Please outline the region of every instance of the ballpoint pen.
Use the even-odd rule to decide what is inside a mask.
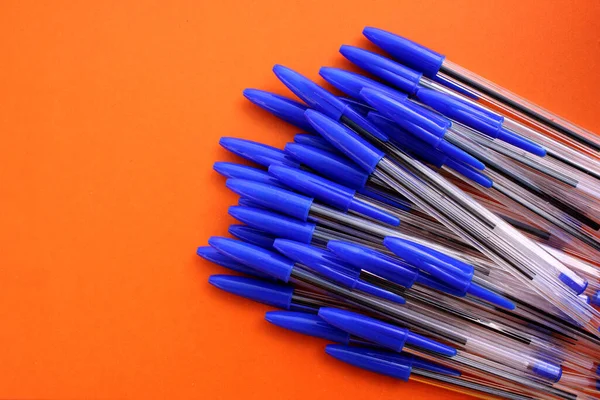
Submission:
[[[596,151],[600,151],[600,144],[593,139],[593,134],[565,120],[494,84],[448,60],[444,56],[407,39],[383,30],[367,26],[362,32],[369,40],[390,54],[401,62],[420,71],[429,78],[440,78],[442,83],[450,81],[466,87],[478,98],[485,97],[491,102],[498,103],[520,115],[533,120],[556,132],[568,137]]]

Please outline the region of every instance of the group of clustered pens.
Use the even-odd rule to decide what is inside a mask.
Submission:
[[[287,67],[275,65],[274,74],[302,102],[262,90],[245,89],[246,99],[302,130],[283,150],[239,138],[221,137],[221,146],[256,165],[216,162],[213,169],[227,178],[226,186],[240,196],[238,205],[229,207],[229,214],[242,223],[230,226],[229,232],[237,238],[211,237],[208,246],[198,248],[198,255],[239,274],[210,276],[209,282],[218,288],[281,309],[266,313],[267,321],[290,330],[330,340],[324,352],[344,362],[403,380],[411,379],[486,398],[532,399],[588,399],[600,397],[600,314],[596,306],[600,306],[600,219],[595,218],[600,206],[600,146],[595,135],[466,70],[437,53],[398,35],[374,28],[364,28],[364,36],[381,50],[381,54],[344,44],[339,52],[366,75],[323,66],[319,74],[340,96]]]

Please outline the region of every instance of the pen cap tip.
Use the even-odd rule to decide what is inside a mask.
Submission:
[[[210,284],[220,289],[258,302],[285,309],[289,309],[292,300],[293,290],[291,286],[270,282],[258,279],[237,276],[225,275],[213,275],[208,278]]]

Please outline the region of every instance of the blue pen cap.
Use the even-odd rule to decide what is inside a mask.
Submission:
[[[423,72],[427,77],[433,77],[437,74],[445,58],[446,57],[429,49],[421,45],[402,37],[380,29],[372,27],[365,27],[363,33],[367,38],[370,41],[391,55],[400,62],[415,70]]]
[[[462,290],[469,288],[475,269],[471,266],[444,254],[417,243],[395,237],[386,237],[384,240],[384,245],[395,254],[405,260],[410,264],[423,270],[430,274],[437,279],[450,286]]]
[[[265,314],[265,319],[269,322],[280,327],[307,335],[324,339],[337,343],[345,344],[349,344],[350,340],[350,335],[346,332],[335,327],[329,324],[317,315],[302,312],[284,311],[270,311]]]
[[[282,188],[242,179],[228,179],[225,184],[229,189],[241,196],[245,197],[262,206],[266,206],[270,209],[293,217],[305,221],[307,220],[313,200],[314,199],[289,191]]]
[[[354,198],[355,191],[314,174],[280,165],[273,165],[269,168],[269,172],[279,180],[291,188],[341,210],[344,211],[352,210],[385,223],[397,226],[401,222],[398,218],[378,208]]]
[[[285,147],[285,151],[289,153],[292,157],[302,163],[326,177],[353,189],[357,190],[364,187],[369,177],[367,173],[349,159],[344,156],[325,151],[314,147],[292,143],[288,143]]]
[[[466,163],[478,169],[483,170],[485,165],[469,154],[443,140],[443,137],[452,123],[446,118],[430,111],[409,101],[401,102],[381,92],[374,91],[369,89],[362,89],[361,94],[369,104],[373,105],[380,113],[389,118],[406,130],[420,139],[455,159],[461,162]]]
[[[266,207],[257,203],[256,203],[251,200],[244,197],[240,197],[237,204],[240,206],[249,207],[264,210],[268,210],[268,207]]]
[[[295,167],[299,167],[299,164],[283,151],[279,149],[260,143],[238,138],[230,137],[221,137],[219,144],[231,152],[246,159],[267,167],[273,162],[277,162]]]
[[[293,293],[293,288],[288,285],[279,284],[258,279],[237,276],[223,275],[213,275],[209,277],[209,283],[220,289],[249,299],[276,307],[285,309],[289,309],[291,304]]]
[[[419,86],[422,73],[415,71],[385,57],[376,53],[356,47],[347,45],[342,45],[339,52],[350,61],[362,69],[387,82],[397,88],[410,95],[414,94]]]
[[[369,111],[373,111],[374,109],[370,106],[366,104],[365,103],[352,98],[346,97],[338,96],[338,99],[347,105],[350,106],[357,111],[363,115],[366,115]]]
[[[416,94],[418,99],[423,103],[448,117],[479,131],[493,138],[496,138],[504,120],[504,117],[487,110],[479,106],[471,104],[457,97],[426,88],[420,88]]]
[[[250,207],[236,206],[230,206],[228,211],[230,215],[249,226],[276,237],[281,237],[305,243],[310,243],[316,226],[314,223],[301,221],[265,210],[258,209]]]
[[[361,138],[354,132],[337,122],[320,113],[308,109],[305,114],[310,123],[319,133],[361,167],[369,173],[372,173],[379,161],[384,157],[384,153],[379,150]]]
[[[450,357],[456,356],[456,350],[453,348],[420,335],[411,332],[407,329],[398,327],[358,313],[334,308],[323,307],[319,309],[318,316],[322,318],[330,324],[351,334],[393,350],[400,352],[406,344]]]
[[[467,165],[460,162],[456,161],[451,158],[448,158],[445,163],[446,166],[454,170],[459,173],[465,177],[486,188],[491,188],[494,182],[486,175],[478,171]]]
[[[549,380],[553,382],[558,382],[562,376],[562,366],[549,362],[543,361],[537,361],[532,368],[532,371],[537,375]]]
[[[273,242],[275,238],[266,234],[262,231],[245,225],[230,225],[228,231],[231,234],[237,238],[243,241],[269,250],[273,248]]]
[[[283,186],[277,179],[270,175],[265,171],[260,169],[245,165],[229,162],[215,162],[213,165],[213,169],[222,175],[228,178],[234,178],[250,180],[276,186]]]
[[[257,89],[245,89],[242,94],[253,103],[266,110],[283,120],[308,132],[314,132],[313,128],[309,125],[304,117],[304,112],[308,107],[301,103],[280,95]]]
[[[401,101],[406,99],[407,95],[397,91],[383,84],[359,74],[337,68],[329,67],[322,67],[319,72],[324,79],[333,86],[347,95],[357,99],[361,99],[360,92],[363,88],[368,88],[381,91],[393,97],[397,97]]]
[[[369,136],[373,136],[383,142],[387,142],[389,138],[366,118],[367,117],[360,113],[350,106],[347,106],[343,113],[344,121],[344,125],[348,127],[357,132],[361,132],[361,134],[365,134],[365,131]]]
[[[227,238],[213,236],[209,240],[209,244],[220,252],[247,266],[286,282],[288,281],[294,265],[292,261],[278,254],[260,247],[236,240]]]
[[[359,279],[360,273],[359,271],[347,266],[337,259],[333,253],[308,245],[301,243],[283,239],[276,239],[273,246],[284,255],[310,268],[319,274],[350,289],[358,290],[400,304],[404,304],[405,300],[400,296]]]
[[[314,82],[293,70],[281,65],[275,65],[272,70],[280,80],[295,94],[311,107],[337,120],[340,118],[347,105],[341,101],[334,95]]]
[[[583,280],[583,284],[581,284],[573,279],[572,277],[567,274],[563,273],[560,273],[559,278],[565,285],[571,289],[578,295],[582,294],[586,289],[588,285],[588,281],[587,280]]]
[[[294,135],[294,143],[302,145],[315,147],[328,152],[335,153],[339,153],[339,151],[326,140],[319,135],[309,134],[300,134],[302,133]]]
[[[600,291],[595,291],[595,293],[591,296],[589,296],[589,303],[595,306],[600,306]]]
[[[388,256],[384,254],[363,246],[343,241],[333,240],[328,242],[327,247],[330,250],[339,258],[357,268],[365,270],[385,278],[404,287],[409,288],[415,283],[419,274],[417,270],[405,264],[404,265]],[[388,279],[391,275],[394,279]]]
[[[219,252],[211,246],[203,246],[197,248],[197,255],[209,261],[229,269],[233,271],[241,273],[263,279],[271,280],[275,280],[274,278],[268,275],[261,273],[258,271],[246,266]]]
[[[366,348],[349,346],[337,344],[331,344],[326,346],[326,353],[340,360],[363,369],[400,379],[407,382],[411,374],[412,364],[412,357],[407,357],[402,354],[384,351],[371,348]]]

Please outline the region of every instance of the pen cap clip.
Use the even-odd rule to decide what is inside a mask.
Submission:
[[[280,95],[261,90],[248,88],[243,91],[243,95],[250,101],[281,119],[304,130],[304,131],[314,133],[313,128],[309,125],[304,117],[304,112],[308,107],[301,103]]]
[[[324,137],[337,148],[361,167],[370,174],[384,155],[385,154],[363,139],[354,132],[337,122],[320,113],[311,110],[307,110],[306,117],[314,128]]]
[[[212,275],[209,279],[209,283],[216,287],[223,290],[252,300],[279,308],[285,309],[289,309],[291,304],[294,289],[290,286],[271,282],[267,282],[263,280],[237,276],[223,275]]]
[[[306,77],[291,69],[281,65],[275,65],[272,70],[280,80],[295,94],[311,107],[337,120],[341,117],[347,105],[331,93]]]
[[[258,229],[276,237],[281,237],[304,243],[311,243],[316,224],[309,222],[305,222],[265,210],[241,206],[230,206],[228,211],[231,216],[253,228]]]
[[[236,240],[222,237],[216,237],[214,236],[209,239],[209,244],[220,252],[232,258],[241,263],[285,282],[288,282],[294,264],[292,261],[278,254],[260,247]]]
[[[376,53],[356,47],[347,45],[342,45],[339,52],[350,61],[362,69],[387,82],[397,88],[410,95],[414,94],[419,86],[422,74]]]
[[[272,163],[277,162],[295,167],[299,167],[299,164],[283,151],[279,149],[260,143],[238,138],[230,137],[221,137],[219,144],[229,151],[241,157],[267,167]]]
[[[245,197],[262,206],[268,207],[270,209],[304,221],[306,221],[312,205],[313,199],[284,189],[283,188],[252,181],[240,179],[228,179],[225,184],[229,189],[241,196]]]
[[[446,57],[423,46],[405,38],[377,28],[369,27],[365,27],[363,33],[370,41],[391,55],[402,63],[418,71],[423,72],[425,76],[434,77],[438,72]]]
[[[471,266],[437,251],[417,243],[395,237],[388,236],[384,240],[384,245],[398,256],[405,260],[410,264],[421,269],[430,274],[437,279],[450,286],[462,290],[469,288],[475,269]]]

